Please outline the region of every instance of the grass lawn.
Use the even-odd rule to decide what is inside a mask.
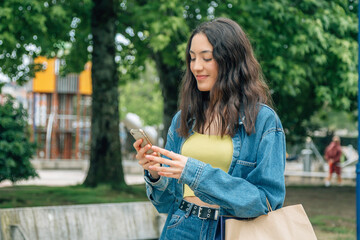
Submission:
[[[148,201],[145,192],[145,184],[139,185],[132,185],[125,191],[116,191],[105,185],[99,186],[95,188],[86,188],[80,185],[74,186],[57,187],[43,186],[22,186],[6,187],[0,188],[0,208],[32,207],[37,206],[46,206],[67,205],[82,204],[105,203],[118,203],[123,202]]]
[[[345,186],[340,187],[334,186],[328,188],[321,186],[289,186],[287,190],[285,205],[289,205],[301,203],[312,223],[316,234],[319,240],[352,240],[356,239],[356,191],[355,187]]]
[[[356,191],[355,187],[346,186],[340,187],[331,187],[327,188],[320,186],[288,186],[286,196],[285,205],[302,204],[313,225],[316,234],[319,240],[351,240],[356,239]],[[80,186],[55,187],[39,186],[20,186],[0,188],[0,208],[26,207],[41,206],[104,203],[113,203],[139,201],[147,201],[145,193],[145,184],[140,185],[132,185],[126,192],[121,192],[112,190],[107,186],[100,186],[93,189]]]

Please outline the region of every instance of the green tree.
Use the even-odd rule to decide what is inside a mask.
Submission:
[[[255,51],[263,68],[264,74],[271,87],[275,104],[284,126],[287,130],[288,141],[297,140],[296,136],[305,136],[311,128],[309,120],[313,114],[322,109],[324,105],[334,109],[352,111],[356,108],[357,84],[357,4],[352,1],[315,1],[311,0],[301,1],[290,1],[286,0],[272,1],[248,1],[228,1],[227,5],[219,5],[216,9],[217,14],[221,16],[227,16],[236,20],[246,29],[255,47]]]
[[[256,54],[262,66],[265,77],[271,88],[276,108],[287,131],[289,141],[295,140],[299,137],[305,136],[310,128],[308,124],[310,117],[322,108],[324,104],[336,109],[354,110],[356,106],[357,82],[357,56],[357,23],[357,2],[340,0],[334,1],[316,0],[296,1],[283,0],[273,1],[252,0],[204,1],[163,1],[151,2],[134,0],[127,2],[130,22],[121,29],[132,29],[124,33],[136,47],[136,64],[141,64],[145,56],[150,56],[155,60],[164,96],[164,121],[166,130],[170,118],[176,110],[175,104],[178,96],[174,93],[178,88],[184,64],[183,60],[185,44],[191,29],[201,22],[222,16],[231,18],[241,24],[250,37]]]
[[[0,175],[0,181],[9,180],[12,182],[23,180],[38,176],[35,170],[31,165],[30,160],[35,152],[36,146],[30,142],[30,133],[27,121],[27,113],[22,105],[17,106],[14,98],[10,96],[6,96],[6,101],[2,104],[0,104]]]
[[[129,81],[125,84],[120,86],[120,115],[121,119],[125,117],[128,112],[135,113],[143,120],[145,125],[155,126],[159,126],[162,122],[163,108],[163,100],[160,88],[159,79],[154,67],[153,64],[147,63],[146,66],[145,72],[140,74],[138,80]]]
[[[109,183],[118,189],[125,185],[121,162],[121,155],[119,137],[119,130],[118,93],[117,88],[119,80],[115,58],[115,27],[119,5],[119,1],[114,0],[94,1],[88,0],[74,1],[8,0],[0,2],[0,71],[8,76],[12,81],[16,81],[21,84],[31,79],[38,68],[31,63],[33,59],[40,55],[65,59],[67,64],[62,72],[78,72],[82,70],[85,62],[91,59],[93,63],[92,70],[93,88],[91,154],[89,172],[85,182],[86,186],[95,186],[99,183]],[[24,64],[24,60],[31,61],[28,65]]]
[[[118,28],[118,32],[124,36],[132,43],[125,47],[134,59],[134,64],[138,66],[144,66],[146,61],[149,57],[154,61],[159,78],[164,103],[163,108],[163,117],[164,131],[161,136],[166,139],[167,130],[170,125],[172,117],[177,111],[178,96],[183,67],[183,52],[188,35],[189,29],[183,16],[183,6],[182,2],[177,0],[169,1],[150,1],[135,0],[131,1],[127,1],[122,10],[122,16]]]
[[[94,4],[92,8],[91,21],[91,29],[93,41],[92,64],[92,79],[93,91],[91,131],[92,135],[91,142],[90,167],[84,184],[93,187],[100,183],[109,183],[115,188],[121,189],[125,185],[123,170],[121,160],[121,154],[119,132],[119,102],[117,66],[115,62],[115,41],[116,29],[115,22],[117,18],[117,9],[119,3],[115,0],[93,0]]]
[[[60,52],[70,66],[83,66],[92,48],[95,55],[95,35],[91,33],[88,18],[92,15],[92,21],[102,21],[106,18],[116,26],[115,31],[107,25],[102,37],[106,39],[109,33],[116,39],[116,52],[114,58],[121,76],[121,81],[114,74],[113,61],[106,58],[109,63],[109,71],[104,69],[105,63],[93,64],[93,77],[99,77],[102,70],[107,80],[98,88],[105,91],[93,96],[93,101],[106,104],[113,100],[116,106],[118,97],[115,93],[113,78],[120,82],[129,79],[135,79],[138,73],[144,70],[146,59],[150,57],[155,62],[160,81],[164,103],[163,119],[164,129],[168,128],[171,118],[177,109],[178,89],[184,66],[184,53],[186,41],[192,29],[200,22],[222,16],[230,17],[241,24],[248,33],[254,46],[255,52],[263,68],[264,74],[273,91],[273,96],[277,110],[288,133],[288,140],[294,136],[305,136],[308,119],[325,104],[334,108],[341,108],[352,111],[355,107],[357,86],[356,71],[357,3],[348,0],[308,0],[296,1],[284,0],[272,1],[252,0],[203,1],[191,0],[153,1],[135,0],[94,3],[100,10],[105,5],[112,6],[112,10],[102,10],[103,16],[91,14],[92,5],[90,0],[74,1],[32,1],[9,0],[0,2],[0,61],[1,71],[10,76],[14,80],[22,81],[33,72],[31,67],[21,67],[22,59],[24,55],[34,57],[40,54],[58,56]],[[117,148],[108,148],[106,154],[100,150],[92,151],[92,157],[98,159],[89,174],[104,170],[111,160],[101,160],[105,156],[117,156]],[[101,141],[91,144],[95,148],[101,143],[109,143],[112,138],[101,131],[113,131],[107,124],[98,124],[109,128],[94,130],[92,138],[99,139],[95,134],[102,134]],[[94,113],[101,115],[111,108],[94,108]],[[113,118],[116,123],[118,116],[103,114],[109,119]],[[125,44],[117,40],[121,35],[125,38]],[[121,161],[115,157],[115,166],[119,167]],[[99,83],[96,79],[92,85],[96,89]],[[106,84],[111,82],[111,88],[105,88]],[[99,180],[93,179],[92,186]],[[112,53],[113,47],[109,45]]]
[[[89,23],[87,20],[90,13],[90,0],[74,1],[68,1],[18,0],[8,0],[0,2],[0,71],[12,80],[22,84],[34,77],[35,70],[40,70],[32,64],[32,60],[40,55],[51,57],[59,57],[63,54],[66,47],[66,43],[77,43],[76,39],[73,35],[78,27],[86,28]],[[77,71],[81,71],[88,57],[82,59],[77,66],[82,65]],[[77,48],[77,56],[83,56],[79,52],[82,48]],[[81,19],[80,23],[75,19]],[[24,61],[31,64],[24,64]],[[89,43],[89,38],[85,40]]]

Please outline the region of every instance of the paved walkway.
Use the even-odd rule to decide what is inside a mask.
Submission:
[[[85,180],[86,176],[86,172],[79,170],[37,170],[38,175],[39,173],[39,178],[30,179],[25,181],[20,181],[15,184],[17,185],[38,185],[59,186],[74,185],[81,184]],[[144,183],[144,179],[142,175],[138,174],[125,174],[125,180],[128,185],[135,184],[139,184]],[[13,184],[9,181],[4,181],[0,183],[0,187],[11,186]]]
[[[312,164],[312,171],[309,172],[303,171],[303,163],[298,161],[292,162],[286,162],[285,178],[286,176],[285,181],[286,185],[325,185],[325,180],[328,175],[328,166],[324,164],[324,169],[322,170],[319,169],[319,164]],[[342,169],[341,176],[342,174],[342,184],[340,185],[355,186],[356,184],[356,165],[351,165],[353,166],[348,166]],[[332,185],[338,185],[336,179],[336,174],[333,174],[332,181]]]
[[[39,175],[39,178],[31,179],[24,181],[17,182],[16,185],[39,185],[58,186],[75,185],[80,184],[86,179],[86,172],[83,170],[55,170],[41,169],[36,171]],[[286,165],[286,169],[285,173],[287,185],[306,184],[320,185],[324,184],[325,179],[327,175],[327,170],[319,172],[320,171],[302,172],[303,164],[299,162],[288,162]],[[128,185],[145,183],[142,173],[142,169],[133,161],[125,161],[124,168],[125,172],[130,172],[125,175],[125,180]],[[343,182],[344,185],[355,185],[356,181],[355,166],[350,166],[342,170]],[[11,186],[13,185],[10,181],[4,181],[0,183],[0,187]],[[336,182],[334,176],[332,181]]]

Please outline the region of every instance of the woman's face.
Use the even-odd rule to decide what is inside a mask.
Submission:
[[[218,65],[213,56],[213,47],[208,40],[205,34],[199,33],[194,36],[191,42],[190,55],[191,60],[190,63],[190,69],[197,81],[197,86],[200,91],[210,91],[215,83],[217,79],[218,75]]]

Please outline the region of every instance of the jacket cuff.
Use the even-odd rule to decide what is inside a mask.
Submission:
[[[186,184],[192,189],[196,189],[199,183],[199,180],[203,170],[206,164],[198,160],[189,157],[184,168],[182,173],[178,181],[179,183]]]
[[[157,189],[161,191],[164,191],[166,189],[168,181],[167,181],[168,179],[162,176],[160,176],[160,178],[156,180],[150,178],[149,175],[149,173],[146,169],[144,172],[144,179],[146,183]]]

